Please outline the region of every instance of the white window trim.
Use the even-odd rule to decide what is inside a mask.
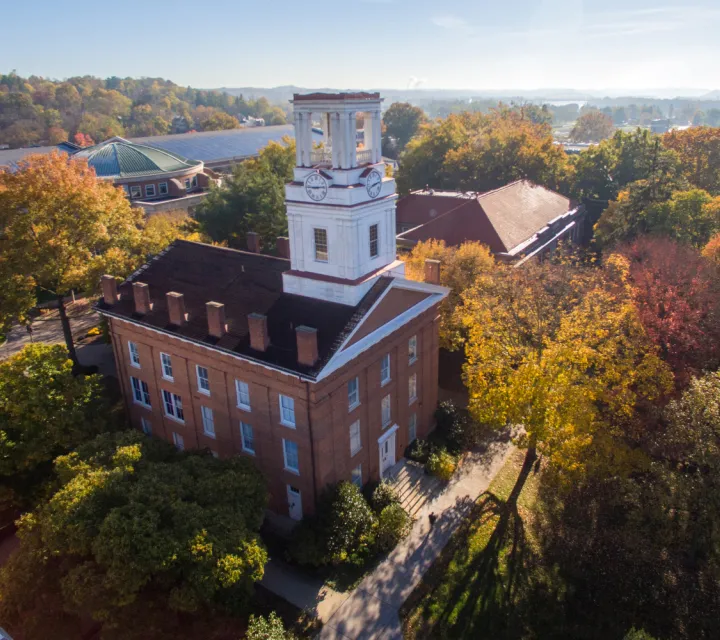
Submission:
[[[152,425],[150,421],[146,418],[143,416],[141,416],[141,424],[142,430],[145,435],[151,436],[152,434]]]
[[[410,384],[410,380],[414,379],[414,395],[409,397],[409,405],[411,405],[418,400],[417,385],[417,375],[418,374],[414,373],[409,376],[408,381],[408,387]],[[408,393],[410,393],[410,389],[408,389]]]
[[[418,358],[417,351],[418,353],[418,346],[417,335],[413,335],[408,341],[408,348],[412,340],[415,344],[414,349],[414,356],[409,353],[408,364],[410,365],[414,364]]]
[[[166,404],[164,396],[162,399],[164,416],[180,424],[185,424],[185,420],[168,413]],[[182,400],[179,395],[169,391],[168,392],[171,396],[173,401],[172,404],[176,413],[177,411],[177,407],[175,403],[175,397],[179,397],[182,405]],[[180,407],[183,411],[184,416],[184,407]]]
[[[284,470],[299,476],[300,475],[299,466],[299,447],[297,447],[297,443],[293,441],[287,440],[283,438],[282,440],[283,444]],[[296,446],[298,453],[298,468],[296,469],[292,468],[288,466],[286,446],[286,442],[290,442]]]
[[[251,455],[255,456],[256,452],[254,446],[255,436],[254,431],[252,425],[250,425],[241,421],[240,424],[241,446],[242,451]],[[245,426],[249,427],[252,432],[253,448],[246,447],[245,440],[245,434],[243,428]]]
[[[381,425],[383,429],[392,423],[392,399],[389,393],[381,399],[381,420],[382,424]],[[389,419],[385,420],[384,411],[384,407],[383,405],[385,398],[389,398],[388,404],[389,408],[388,414],[388,418]]]
[[[178,450],[180,451],[184,451],[185,447],[184,446],[184,437],[176,432],[173,432],[173,443]],[[178,440],[182,441],[181,442],[181,446],[178,445]]]
[[[158,184],[158,195],[168,195],[169,191],[169,187],[167,182],[162,182]],[[163,190],[163,186],[164,188],[164,193]]]
[[[150,409],[152,404],[144,402],[144,400],[138,400],[135,396],[135,389],[133,385],[133,379],[137,380],[140,384],[140,393],[143,394],[142,384],[144,383],[148,388],[148,397],[149,395],[149,385],[143,381],[138,378],[133,377],[135,376],[130,376],[131,388],[133,399],[134,404]]]
[[[351,412],[361,405],[360,400],[360,388],[359,377],[357,376],[348,381],[348,412]],[[352,403],[350,403],[350,398],[349,387],[351,380],[355,380],[356,384],[356,400]]]
[[[186,191],[190,191],[192,188],[192,184],[190,179],[189,178],[185,178],[184,181],[184,186]]]
[[[325,264],[329,263],[329,238],[328,229],[325,227],[312,227],[313,255],[314,261],[319,262]],[[315,232],[317,230],[321,230],[325,232],[325,247],[326,259],[317,258],[318,254],[317,250]]]
[[[163,360],[163,356],[165,356],[169,359],[170,363],[170,368],[172,372],[172,358],[168,353],[161,352],[160,354],[161,370],[161,374],[163,379],[169,381],[174,382],[174,376],[167,376],[165,372],[165,368]]]
[[[381,360],[381,387],[383,387],[391,382],[392,377],[391,372],[391,358],[388,352]],[[383,371],[383,361],[387,358],[388,365],[387,370],[388,375],[386,379],[382,379]]]
[[[146,184],[145,187],[145,196],[148,197],[155,197],[156,195],[156,188],[155,184]],[[151,188],[152,192],[150,190]]]
[[[201,387],[201,383],[200,368],[204,369],[207,373],[207,382],[209,388],[209,371],[207,367],[203,367],[200,365],[196,365],[196,370],[197,386],[198,392],[203,394],[207,396],[211,395],[210,389],[205,389]]]
[[[142,196],[142,187],[138,185],[130,185],[129,188],[130,198],[133,199],[141,198]]]
[[[236,404],[237,408],[241,409],[247,412],[252,412],[251,405],[248,403],[247,405],[241,402],[239,388],[239,384],[245,384],[247,388],[248,394],[248,400],[250,400],[250,389],[249,384],[241,380],[235,379],[236,400]],[[282,407],[281,409],[281,416],[282,414]]]
[[[351,470],[351,482],[362,489],[363,484],[362,463],[361,463],[355,467]],[[359,484],[355,482],[355,471],[359,470]]]
[[[132,341],[128,341],[128,348],[130,360],[130,365],[134,367],[139,369],[141,368],[139,352],[137,349],[137,344]],[[135,353],[137,356],[138,361],[135,363],[134,358],[133,346],[135,349]]]
[[[351,424],[349,428],[350,436],[350,452],[351,458],[358,454],[362,449],[362,434],[359,420],[357,420]],[[358,435],[359,445],[357,449],[353,450],[353,444],[352,429],[355,424],[359,425],[358,426]]]
[[[280,394],[279,395],[278,400],[279,404],[280,416],[280,423],[283,425],[296,430],[295,406],[294,398]],[[292,400],[293,404],[293,414],[294,422],[290,422],[285,420],[283,411],[282,400],[283,397]]]
[[[214,423],[214,414],[211,408],[206,406],[201,406],[201,415],[204,435],[214,439],[216,438],[216,435]],[[213,431],[208,431],[207,427],[208,425],[208,421],[211,425]],[[207,412],[209,412],[209,421],[207,418]]]
[[[380,236],[379,225],[380,224],[376,223],[368,226],[369,256],[373,260],[380,256]],[[373,256],[372,249],[372,228],[375,227],[376,231],[376,238],[375,242],[376,246],[376,252]]]

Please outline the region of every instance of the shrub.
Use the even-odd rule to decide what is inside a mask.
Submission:
[[[394,487],[389,483],[385,481],[381,481],[372,493],[371,501],[371,505],[375,513],[379,514],[387,507],[394,504],[399,504],[400,500]]]
[[[399,504],[395,503],[387,506],[382,510],[379,516],[376,537],[376,547],[379,551],[386,552],[392,549],[410,532],[411,522],[410,518],[403,508]]]
[[[459,408],[451,401],[443,401],[435,412],[437,431],[445,441],[450,452],[456,454],[470,449],[479,444],[482,438],[483,430],[480,425],[470,418],[467,412]]]
[[[93,337],[101,335],[102,331],[100,327],[99,326],[95,326],[95,327],[90,328],[87,333],[87,337]]]
[[[291,543],[288,550],[290,558],[297,562],[298,564],[316,567],[326,564],[327,548],[326,537],[321,530],[317,518],[311,517],[307,517],[294,529]]]
[[[285,630],[283,622],[273,610],[267,618],[260,616],[250,615],[249,622],[245,638],[248,640],[295,640],[296,636],[292,633]]]
[[[424,464],[426,463],[429,453],[429,446],[426,440],[416,439],[409,447],[407,453],[407,457],[411,460]]]
[[[456,459],[445,449],[440,449],[429,456],[426,465],[427,471],[445,481],[449,481],[456,469],[457,465]]]

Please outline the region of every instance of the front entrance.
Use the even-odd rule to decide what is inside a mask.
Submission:
[[[301,491],[290,485],[287,485],[287,494],[289,510],[289,516],[294,520],[302,520],[303,514],[301,496]]]
[[[396,433],[397,429],[393,429],[392,431],[384,435],[379,441],[380,463],[380,475],[382,479],[386,471],[395,465],[395,453]]]

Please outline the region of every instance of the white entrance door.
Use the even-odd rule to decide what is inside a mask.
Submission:
[[[396,433],[394,432],[380,444],[380,474],[382,478],[385,472],[395,464],[395,451]]]
[[[287,494],[290,518],[297,520],[302,520],[303,514],[301,496],[301,492],[291,485],[287,485]]]

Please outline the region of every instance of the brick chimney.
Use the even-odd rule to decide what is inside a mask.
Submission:
[[[424,265],[424,278],[426,283],[438,285],[440,284],[440,264],[441,266],[440,260],[426,259]]]
[[[270,343],[266,316],[258,313],[252,313],[248,315],[248,319],[250,338],[250,345],[252,349],[263,352],[266,351]]]
[[[318,361],[318,352],[317,329],[306,326],[297,326],[296,331],[298,358],[298,363],[307,366],[312,366]]]
[[[103,275],[101,278],[101,284],[103,297],[103,301],[108,305],[113,305],[119,300],[117,282],[114,276],[110,275]]]
[[[278,237],[276,241],[276,245],[278,256],[283,258],[290,259],[290,243],[288,237]]]
[[[224,304],[216,302],[210,301],[206,303],[206,308],[208,323],[208,334],[216,338],[222,338],[227,331],[227,329]]]
[[[260,253],[261,243],[258,233],[254,232],[249,232],[246,234],[247,240],[247,245],[248,251],[255,253]]]
[[[138,282],[134,282],[132,286],[133,290],[133,296],[134,300],[135,312],[142,315],[149,313],[152,309],[153,305],[150,299],[149,288],[146,283]]]
[[[166,298],[169,320],[170,325],[180,326],[184,325],[187,320],[187,315],[185,311],[184,297],[183,294],[175,292],[166,292]]]

